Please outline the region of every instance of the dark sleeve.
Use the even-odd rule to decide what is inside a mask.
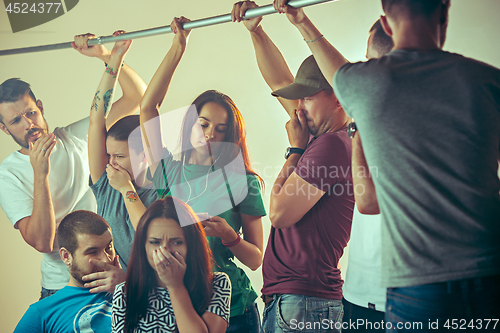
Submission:
[[[238,208],[239,212],[247,215],[256,216],[265,216],[266,213],[262,197],[261,189],[261,185],[259,180],[257,176],[253,175],[247,175],[248,194],[242,202],[238,204]]]
[[[333,84],[332,84],[334,91],[336,97],[342,106],[347,115],[352,118],[355,117],[349,112],[348,94],[346,94],[346,91],[349,91],[350,87],[349,86],[348,76],[346,73],[351,67],[353,64],[349,63],[345,63],[335,74],[333,80]]]
[[[351,173],[351,143],[348,138],[344,138],[347,134],[343,132],[337,135],[328,133],[324,134],[316,139],[306,151],[299,161],[297,166],[294,172],[300,177],[310,184],[327,193],[329,189],[336,184],[352,178]]]

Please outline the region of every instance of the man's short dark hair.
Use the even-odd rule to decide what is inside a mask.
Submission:
[[[111,230],[109,224],[100,216],[92,212],[84,210],[78,210],[67,215],[60,223],[57,230],[57,235],[59,247],[60,248],[64,247],[73,255],[78,247],[78,242],[77,238],[78,234],[95,235],[99,236],[108,230]]]
[[[380,19],[378,19],[372,26],[369,31],[370,33],[374,31],[372,42],[372,46],[376,51],[380,57],[390,52],[394,46],[392,38],[385,33],[381,24]]]
[[[443,4],[443,0],[382,0],[382,6],[385,13],[389,15],[399,14],[403,13],[412,17],[419,16],[430,18],[431,16],[439,6],[439,5]]]
[[[36,102],[35,96],[30,87],[30,84],[21,80],[18,78],[12,78],[3,82],[0,86],[0,103],[10,103],[17,102],[23,95],[27,94]],[[0,122],[4,123],[2,117],[0,114]]]

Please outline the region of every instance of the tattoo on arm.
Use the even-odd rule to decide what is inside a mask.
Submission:
[[[109,66],[107,64],[106,67],[105,73],[107,73],[111,75],[112,75],[113,78],[116,78],[118,74],[118,69],[115,71],[112,70],[114,69]]]
[[[137,193],[134,191],[127,191],[126,194],[126,198],[131,202],[136,202],[138,199]]]
[[[113,89],[114,88],[110,89],[105,93],[103,97],[104,103],[104,114],[106,115],[108,110],[109,104],[110,101],[113,93]]]
[[[97,95],[101,92],[100,91],[99,89],[95,94],[94,98],[92,103],[91,110],[97,111],[98,105],[98,101],[100,101],[100,97]]]

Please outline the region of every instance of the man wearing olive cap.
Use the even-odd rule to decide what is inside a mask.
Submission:
[[[264,332],[278,332],[298,330],[309,332],[334,331],[340,329],[342,318],[342,281],[338,262],[349,239],[354,203],[351,170],[351,141],[346,130],[351,119],[346,116],[331,87],[322,74],[313,56],[305,58],[294,78],[280,52],[260,25],[261,17],[243,22],[251,34],[260,71],[273,92],[291,117],[286,125],[290,146],[287,150],[285,163],[273,186],[269,216],[272,226],[263,262],[263,299],[266,304],[263,319]],[[234,5],[232,16],[236,20],[240,20],[245,10],[257,6],[252,2],[247,1]]]

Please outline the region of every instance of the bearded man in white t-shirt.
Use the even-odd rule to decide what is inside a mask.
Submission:
[[[41,267],[42,278],[41,282],[42,288],[41,299],[54,293],[68,283],[70,276],[67,266],[61,261],[57,248],[56,229],[62,218],[74,210],[85,210],[96,211],[96,200],[88,186],[89,176],[87,142],[89,118],[85,118],[65,127],[55,128],[52,133],[44,117],[45,111],[41,100],[36,98],[28,83],[16,78],[6,80],[0,86],[0,129],[11,137],[20,145],[20,149],[10,154],[0,165],[0,205],[15,228],[19,229],[24,240],[43,255]],[[119,82],[124,95],[114,103],[107,118],[108,128],[119,119],[138,111],[139,104],[146,87],[142,79],[124,63],[120,69]],[[73,47],[84,55],[101,59],[106,65],[106,70],[113,73],[119,70],[107,67],[111,52],[105,47],[100,45],[77,48],[73,42]],[[105,103],[110,102],[104,94]]]

